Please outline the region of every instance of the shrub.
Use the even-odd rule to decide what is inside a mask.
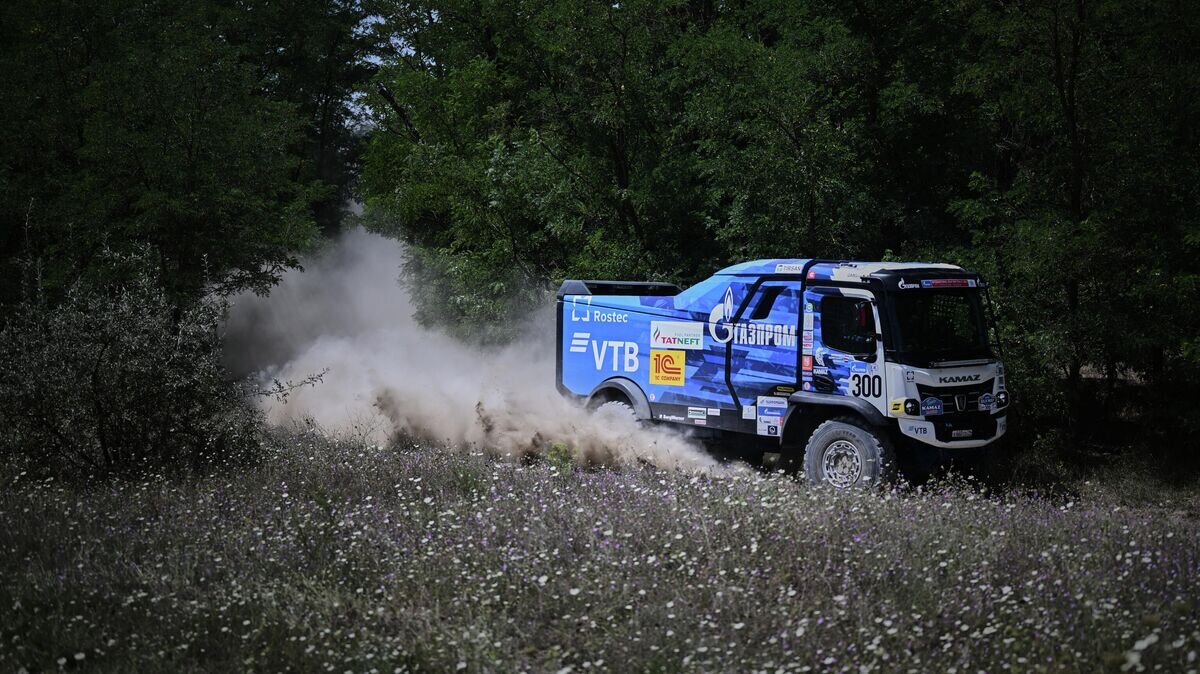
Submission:
[[[219,324],[224,306],[205,301],[187,309],[172,305],[151,276],[136,273],[130,282],[104,291],[76,288],[56,305],[29,299],[9,317],[0,333],[0,449],[8,460],[17,460],[36,472],[75,477],[98,477],[154,471],[199,470],[221,461],[249,459],[261,442],[259,417],[236,386],[227,381],[220,360]]]

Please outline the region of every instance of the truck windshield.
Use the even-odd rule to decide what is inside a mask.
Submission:
[[[903,361],[918,365],[927,365],[934,362],[991,358],[992,354],[987,340],[987,325],[978,291],[974,289],[950,290],[901,291],[892,295],[891,303],[896,333],[891,341],[897,356]]]

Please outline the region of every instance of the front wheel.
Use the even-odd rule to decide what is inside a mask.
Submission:
[[[841,416],[825,422],[818,426],[809,439],[804,452],[805,475],[809,482],[815,485],[826,485],[841,490],[877,486],[893,479],[896,471],[895,451],[888,436],[855,417]]]

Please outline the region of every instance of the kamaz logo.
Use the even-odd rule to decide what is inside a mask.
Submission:
[[[939,377],[938,379],[939,383],[947,384],[952,383],[960,383],[975,382],[980,380],[981,376],[982,375],[977,374],[973,375],[961,375],[945,377]]]

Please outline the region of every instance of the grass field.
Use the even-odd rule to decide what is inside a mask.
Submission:
[[[260,467],[188,482],[159,479],[81,489],[8,474],[0,499],[0,671],[141,671],[823,671],[1002,672],[1195,671],[1200,668],[1200,520],[1195,501],[1127,501],[1095,488],[1051,499],[1027,495],[986,496],[962,486],[842,496],[811,490],[786,477],[745,471],[709,476],[633,468],[584,471],[545,462],[526,466],[450,449],[403,446],[382,449],[298,435]]]

